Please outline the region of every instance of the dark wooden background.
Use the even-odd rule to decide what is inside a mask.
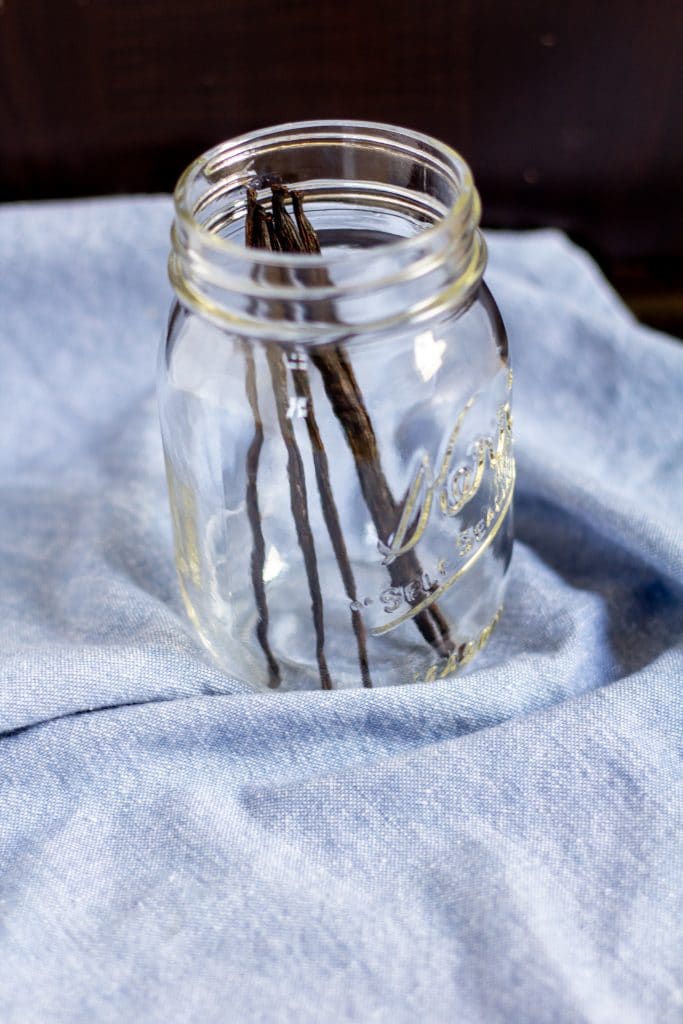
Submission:
[[[169,190],[186,163],[205,148],[236,133],[287,120],[317,117],[378,119],[420,129],[452,143],[471,163],[483,198],[487,225],[519,227],[557,224],[590,249],[639,316],[683,334],[683,2],[679,0],[569,0],[560,3],[537,0],[368,0],[331,3],[291,0],[0,0],[0,199],[13,200],[106,193]]]

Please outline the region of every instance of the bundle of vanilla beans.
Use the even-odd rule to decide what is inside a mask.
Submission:
[[[402,512],[391,492],[381,466],[377,439],[350,361],[341,343],[308,347],[309,361],[320,375],[328,399],[353,456],[361,491],[379,537],[388,540],[395,530]],[[292,419],[287,414],[289,405],[288,370],[284,349],[269,342],[265,347],[276,405],[279,428],[286,448],[291,510],[305,566],[311,602],[319,677],[323,689],[334,688],[325,654],[325,630],[323,604],[314,539],[310,523],[304,466]],[[296,398],[305,400],[305,420],[323,516],[349,602],[351,622],[357,645],[360,674],[363,686],[372,686],[368,661],[366,631],[357,604],[356,586],[332,489],[327,455],[316,418],[309,372],[295,360],[290,368]],[[282,185],[271,186],[271,210],[257,200],[255,190],[247,189],[246,246],[286,253],[321,253],[318,236],[303,211],[303,195]],[[280,669],[268,641],[268,609],[263,575],[265,548],[258,503],[257,475],[264,434],[259,410],[254,359],[246,345],[246,389],[254,421],[254,436],[247,455],[247,508],[253,540],[251,574],[258,614],[257,635],[268,664],[270,685],[274,687],[280,684]],[[426,641],[443,657],[450,655],[454,647],[447,621],[434,603],[414,616],[414,623]],[[397,557],[387,568],[393,586],[402,587],[423,574],[414,549]],[[331,283],[323,266],[312,279],[319,285]],[[291,275],[289,269],[266,268],[271,275]],[[294,217],[287,210],[287,201],[291,201]]]

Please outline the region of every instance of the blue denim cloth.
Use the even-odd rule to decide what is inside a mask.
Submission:
[[[2,1024],[122,1022],[353,1022],[489,1024],[663,1024],[683,1020],[680,765],[683,610],[683,346],[635,323],[586,256],[555,231],[493,235],[488,279],[508,325],[516,372],[517,539],[504,618],[472,673],[444,681],[374,691],[253,695],[213,666],[184,621],[176,586],[154,388],[156,350],[170,295],[164,272],[172,207],[166,197],[5,207],[0,210],[0,1016]]]

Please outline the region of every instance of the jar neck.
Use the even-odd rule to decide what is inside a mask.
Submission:
[[[200,157],[182,175],[175,192],[175,216],[168,272],[181,303],[243,335],[301,342],[319,342],[327,337],[395,329],[408,322],[420,323],[465,304],[479,283],[486,261],[486,248],[479,229],[480,201],[468,167],[456,152],[427,136],[392,127],[362,122],[304,122],[267,129],[224,143]],[[307,215],[321,238],[322,255],[291,254],[246,248],[243,241],[247,187],[255,188],[259,201],[268,206],[270,183],[294,184],[305,195]]]

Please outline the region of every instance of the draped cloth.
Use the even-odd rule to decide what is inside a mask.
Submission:
[[[154,386],[156,352],[170,298],[165,269],[172,206],[166,196],[6,206],[0,210],[0,1015],[3,1024],[122,1022],[449,1022],[464,1024],[666,1024],[683,1019],[680,762],[683,601],[683,346],[635,322],[589,258],[556,231],[490,234],[487,279],[507,324],[515,373],[516,539],[504,614],[488,645],[468,673],[432,683],[346,692],[253,693],[213,665],[183,617],[175,576]]]

